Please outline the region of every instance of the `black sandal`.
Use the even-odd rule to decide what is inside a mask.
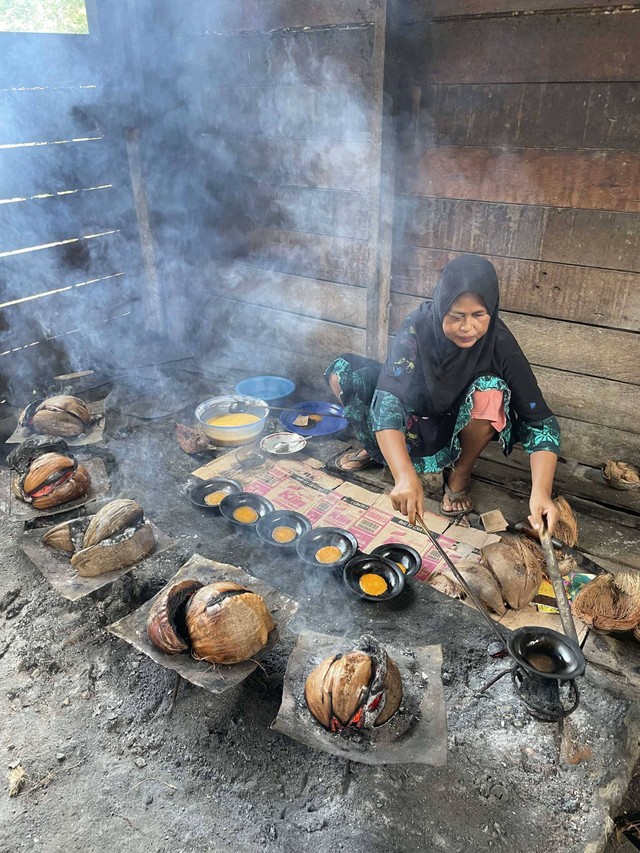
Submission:
[[[350,473],[362,470],[376,464],[363,447],[357,450],[352,448],[339,454],[331,463],[332,467],[343,473]],[[353,466],[348,468],[344,467],[345,462],[355,463]],[[362,454],[366,454],[366,458],[358,458]]]
[[[461,510],[445,509],[443,505],[444,497],[440,505],[440,513],[445,516],[450,517],[455,517],[469,514],[474,511],[473,501],[471,497],[471,486],[470,482],[466,487],[456,491],[451,490],[445,481],[444,488],[444,494],[449,501],[451,506],[455,500],[467,499],[471,501],[471,505],[467,508]]]

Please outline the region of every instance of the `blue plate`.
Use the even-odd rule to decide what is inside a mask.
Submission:
[[[323,401],[311,401],[293,405],[280,416],[280,424],[286,430],[305,436],[324,436],[338,432],[348,427],[348,422],[344,416],[344,409],[340,405]],[[331,417],[325,417],[312,428],[307,428],[294,425],[294,421],[300,414],[304,415],[308,413],[316,413],[322,415],[331,415]]]
[[[263,375],[248,378],[237,384],[234,389],[236,394],[253,397],[256,397],[268,402],[283,399],[295,392],[296,386],[294,382],[286,378],[273,375]]]

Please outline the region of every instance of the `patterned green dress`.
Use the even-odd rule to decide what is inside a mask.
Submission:
[[[334,360],[325,371],[326,380],[335,373],[340,384],[345,415],[363,447],[374,460],[383,464],[384,460],[374,434],[386,428],[405,432],[408,451],[417,473],[438,472],[454,464],[461,451],[459,434],[470,421],[474,392],[494,389],[502,392],[507,423],[496,436],[505,455],[509,455],[515,443],[519,441],[528,454],[545,449],[559,454],[561,445],[559,425],[554,415],[538,421],[524,420],[513,406],[511,389],[501,377],[494,375],[480,375],[471,382],[454,411],[441,415],[424,418],[406,406],[393,394],[376,388],[381,365],[375,361],[351,354],[345,354]],[[442,446],[427,448],[423,439],[424,429],[418,429],[420,420],[431,420],[434,426],[434,436],[442,436]],[[403,359],[396,368],[408,372],[412,370],[411,363]]]

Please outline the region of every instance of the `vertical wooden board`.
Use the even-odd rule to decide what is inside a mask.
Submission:
[[[233,3],[210,2],[206,4],[206,14],[207,30],[270,30],[279,28],[336,26],[353,23],[359,24],[374,20],[379,12],[380,4],[374,0],[353,0],[349,2],[342,0],[278,0],[274,2],[266,3],[261,0],[234,0]]]
[[[600,326],[634,330],[640,328],[640,274],[515,259],[488,257],[496,269],[500,283],[501,305],[505,309]],[[398,251],[394,275],[394,289],[426,297],[431,296],[441,270],[457,254],[446,251],[407,247]]]
[[[640,213],[637,187],[640,182],[640,154],[634,152],[553,150],[547,149],[489,149],[466,146],[445,146],[432,148],[415,145],[404,150],[400,156],[401,169],[396,191],[405,194],[564,207],[598,208]]]
[[[630,10],[614,15],[538,15],[464,20],[418,24],[403,29],[405,67],[416,81],[431,83],[504,83],[537,82],[634,81],[640,78],[640,52],[636,49],[640,39],[640,17]]]

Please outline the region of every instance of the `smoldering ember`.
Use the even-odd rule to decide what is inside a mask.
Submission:
[[[0,853],[439,853],[627,853],[640,848],[640,55],[640,2],[523,0],[0,0],[0,762]]]

